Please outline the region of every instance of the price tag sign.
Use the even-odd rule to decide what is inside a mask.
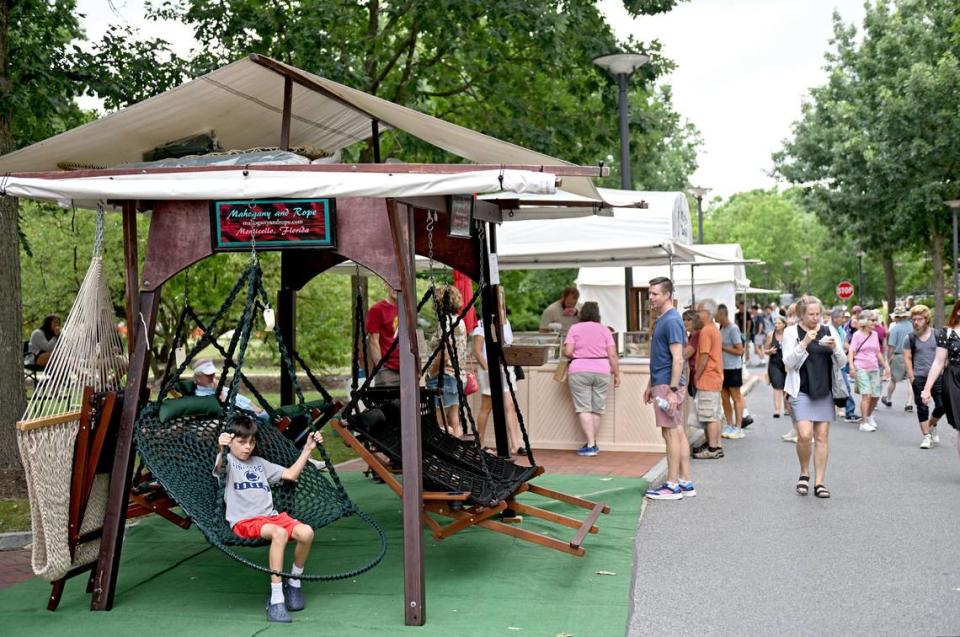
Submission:
[[[471,237],[471,226],[473,214],[474,198],[469,195],[451,195],[449,198],[449,235],[454,237],[467,238]]]

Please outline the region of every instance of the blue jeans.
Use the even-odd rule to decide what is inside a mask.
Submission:
[[[856,417],[856,405],[852,396],[853,392],[852,393],[849,377],[849,365],[845,365],[843,368],[843,376],[848,395],[845,405],[845,418],[850,419]]]

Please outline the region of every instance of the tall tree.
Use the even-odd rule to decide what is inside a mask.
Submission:
[[[68,43],[82,35],[74,10],[74,0],[63,0],[53,3],[43,0],[3,0],[0,4],[0,155],[32,142],[45,138],[80,122],[83,116],[73,101],[79,87],[70,79],[65,53]],[[0,487],[23,489],[14,426],[24,409],[24,389],[22,372],[21,309],[18,208],[16,199],[0,195],[0,294],[5,309],[0,314]]]
[[[943,316],[944,271],[943,250],[948,218],[942,200],[955,197],[960,168],[960,112],[957,108],[960,48],[956,28],[956,3],[949,0],[882,0],[867,6],[862,38],[858,39],[856,29],[835,17],[833,50],[827,54],[828,83],[811,91],[811,97],[783,150],[776,157],[779,172],[791,181],[801,185],[823,221],[837,232],[853,238],[861,247],[880,256],[884,266],[888,304],[895,302],[894,254],[922,244],[931,258],[937,320]]]

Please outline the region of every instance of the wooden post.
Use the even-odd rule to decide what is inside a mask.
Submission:
[[[150,358],[149,344],[154,332],[160,292],[159,288],[151,291],[141,291],[139,308],[135,320],[143,320],[147,329],[135,330],[134,347],[128,370],[128,377],[109,488],[109,493],[98,559],[96,566],[91,610],[111,610],[115,595],[134,460],[133,430],[147,381]]]
[[[502,345],[501,337],[503,332],[498,311],[499,301],[499,281],[490,281],[490,253],[496,254],[496,225],[489,222],[487,233],[489,241],[489,251],[485,241],[480,241],[480,265],[484,278],[488,284],[482,292],[482,315],[489,381],[491,390],[491,403],[495,437],[498,457],[510,458],[511,452],[507,430],[504,401],[504,381],[500,360]]]
[[[414,269],[414,251],[412,233],[414,226],[412,210],[389,199],[387,203],[390,225],[401,283],[397,292],[401,395],[401,426],[403,481],[403,527],[404,603],[405,624],[418,626],[425,623],[425,590],[423,570],[423,522],[419,372],[419,356],[416,333],[416,303]]]
[[[127,332],[128,358],[132,358],[134,338],[138,327],[135,321],[136,311],[139,306],[139,290],[137,224],[135,201],[124,201],[122,205],[122,222],[124,246],[126,316]]]
[[[281,118],[281,123],[280,150],[289,151],[290,126],[292,110],[292,79],[289,77],[284,77],[283,108]]]

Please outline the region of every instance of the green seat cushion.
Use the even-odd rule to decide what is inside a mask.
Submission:
[[[196,381],[189,379],[179,379],[174,385],[174,389],[183,396],[191,396],[195,394],[197,386]]]
[[[165,400],[160,406],[159,413],[160,422],[166,422],[171,419],[192,416],[221,417],[225,414],[215,396],[209,396],[186,396],[181,398]]]
[[[294,419],[307,413],[314,408],[323,411],[331,404],[322,400],[316,400],[314,401],[306,401],[302,407],[298,404],[288,405],[281,406],[274,411],[278,418],[288,417]]]

